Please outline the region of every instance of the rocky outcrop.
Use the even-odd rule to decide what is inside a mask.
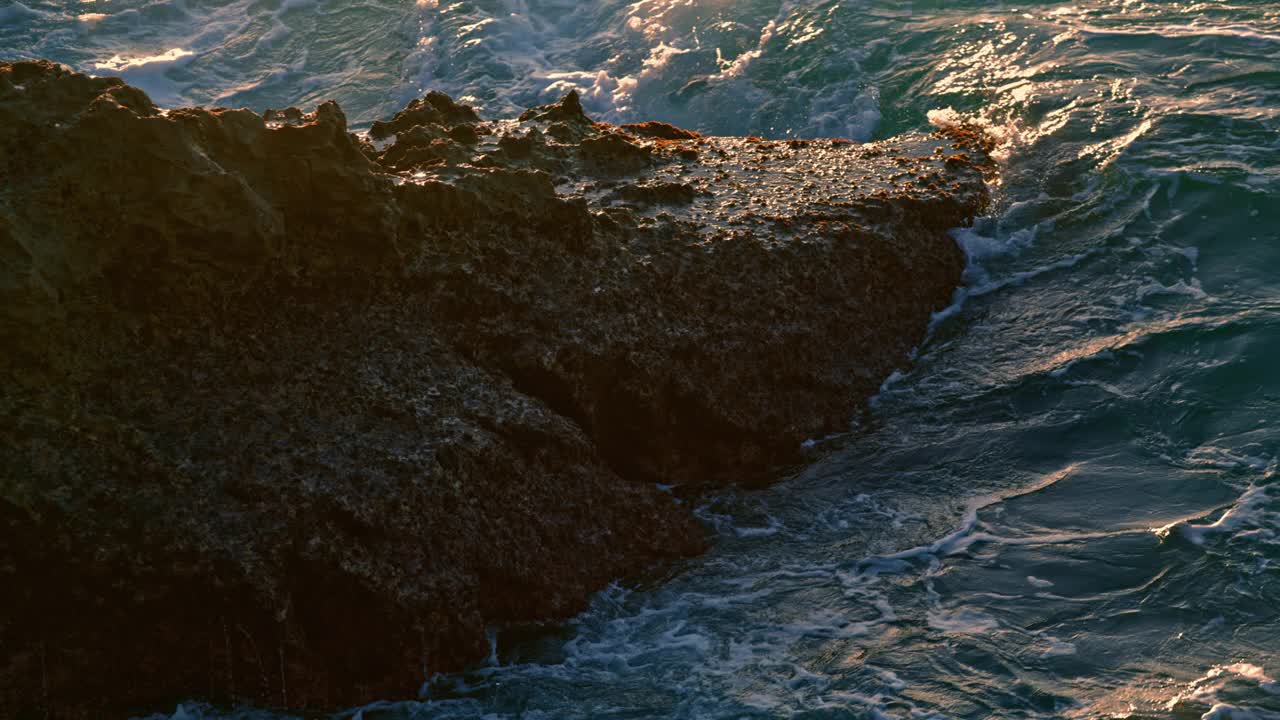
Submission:
[[[708,138],[657,123],[619,128],[590,121],[574,94],[513,121],[490,122],[435,92],[358,138],[333,102],[311,112],[158,107],[118,79],[86,77],[45,62],[0,63],[0,586],[0,716],[110,717],[193,696],[320,710],[414,693],[429,673],[460,668],[489,654],[485,627],[564,618],[580,610],[593,590],[704,548],[703,532],[677,498],[720,486],[766,482],[799,459],[803,439],[841,426],[920,339],[931,313],[947,303],[963,262],[945,229],[968,222],[985,202],[985,156],[970,138],[915,137],[871,145]]]

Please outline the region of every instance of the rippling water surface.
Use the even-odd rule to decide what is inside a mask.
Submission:
[[[748,0],[416,0],[96,0],[57,2],[0,0],[0,55],[54,58],[85,71],[123,75],[162,102],[304,107],[335,96],[358,125],[388,114],[428,87],[446,90],[496,115],[579,88],[590,111],[610,120],[659,119],[716,133],[877,138],[966,116],[984,121],[1001,140],[1002,179],[992,214],[956,236],[971,258],[966,283],[918,353],[819,463],[768,491],[719,498],[698,511],[720,534],[715,549],[654,588],[609,590],[560,634],[499,638],[489,667],[432,680],[421,703],[389,703],[346,713],[355,718],[1280,718],[1280,448],[1280,4],[1262,1],[1026,3]],[[269,715],[188,705],[175,718]]]

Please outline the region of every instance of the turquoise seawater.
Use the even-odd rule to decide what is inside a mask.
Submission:
[[[591,113],[609,120],[659,119],[714,133],[879,138],[964,116],[987,124],[1000,141],[1001,176],[991,214],[955,236],[971,258],[965,285],[917,353],[843,437],[829,439],[833,454],[769,490],[720,497],[698,510],[719,535],[712,551],[651,588],[611,589],[559,633],[497,637],[487,666],[429,682],[421,702],[393,702],[348,712],[350,718],[1280,718],[1280,349],[1280,3],[1259,0],[1031,2],[843,0],[470,0],[94,0],[62,2],[0,0],[0,56],[49,57],[86,71],[124,75],[163,102],[244,105],[258,109],[337,98],[357,125],[388,114],[425,89],[443,89],[497,115],[579,88]],[[192,704],[177,709],[173,718],[271,716],[267,711],[215,709]]]

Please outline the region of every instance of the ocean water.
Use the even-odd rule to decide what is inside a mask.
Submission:
[[[1001,175],[991,215],[954,235],[970,258],[965,284],[917,352],[843,436],[825,439],[831,454],[769,490],[718,497],[698,510],[719,536],[713,549],[660,584],[601,592],[590,609],[558,632],[496,635],[492,661],[470,673],[432,678],[419,701],[385,703],[343,713],[354,720],[426,718],[1280,718],[1280,32],[1280,3],[1262,0],[1027,2],[848,0],[217,0],[0,0],[0,57],[48,57],[88,72],[122,75],[164,103],[243,105],[259,109],[337,98],[357,126],[389,114],[425,89],[443,89],[496,116],[579,88],[590,112],[607,120],[662,120],[714,133],[871,139],[966,118],[983,122],[999,140]],[[277,717],[267,710],[213,708],[189,702],[163,718]]]

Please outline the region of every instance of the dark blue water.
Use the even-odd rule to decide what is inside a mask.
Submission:
[[[1000,140],[1001,177],[993,214],[955,236],[971,256],[966,284],[917,355],[819,463],[768,491],[719,498],[699,511],[720,533],[714,549],[656,588],[608,590],[561,634],[499,641],[490,667],[431,681],[421,702],[389,704],[347,713],[359,718],[1280,718],[1280,560],[1280,133],[1280,5],[1274,2],[954,2],[698,0],[501,0],[392,2],[377,0],[0,2],[0,46],[6,55],[51,57],[85,70],[122,73],[163,101],[278,106],[336,97],[359,124],[386,114],[426,87],[441,88],[498,114],[579,88],[591,112],[610,120],[660,119],[716,133],[875,138],[964,117],[983,121]],[[255,715],[188,705],[175,718]]]

